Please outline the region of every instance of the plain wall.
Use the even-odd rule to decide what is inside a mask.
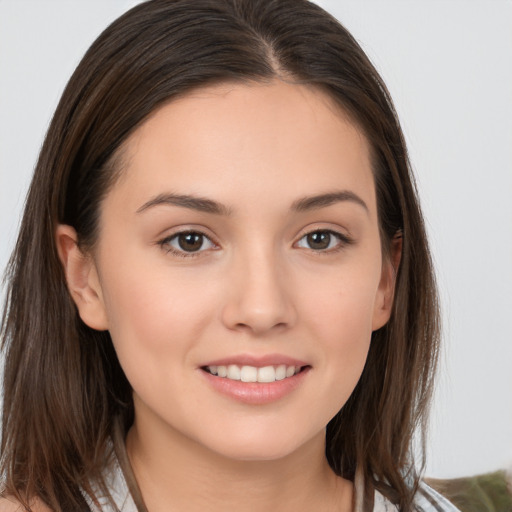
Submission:
[[[444,317],[444,347],[440,381],[434,404],[427,473],[432,476],[449,477],[489,471],[509,465],[512,460],[512,337],[508,325],[512,312],[512,2],[508,0],[329,0],[317,2],[337,16],[362,45],[382,75],[393,95],[406,136],[424,209],[439,279]],[[26,191],[43,136],[64,85],[87,47],[108,23],[137,2],[133,0],[0,0],[0,269],[4,268],[13,246]]]

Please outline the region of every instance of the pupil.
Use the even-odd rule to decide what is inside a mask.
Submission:
[[[317,231],[319,232],[310,233],[307,237],[309,246],[314,249],[325,249],[329,246],[330,240],[330,233],[323,231]]]
[[[178,240],[180,248],[186,251],[193,252],[198,250],[201,248],[203,240],[202,239],[203,235],[196,233],[188,233],[184,234],[180,234]]]

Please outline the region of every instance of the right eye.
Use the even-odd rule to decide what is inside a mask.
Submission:
[[[184,231],[172,235],[159,242],[161,246],[169,252],[181,257],[190,257],[196,254],[215,247],[215,244],[203,233],[196,231]]]

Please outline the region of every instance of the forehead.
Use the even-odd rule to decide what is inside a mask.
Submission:
[[[365,197],[366,203],[373,204],[374,191],[368,143],[364,135],[339,106],[328,95],[313,87],[274,81],[267,84],[224,84],[198,89],[168,103],[157,110],[133,133],[124,145],[125,162],[120,185],[137,196],[155,194],[170,190],[208,196],[215,195],[216,199],[229,203],[238,192],[241,198],[245,192],[252,192],[251,198],[272,198],[276,190],[280,191],[280,200],[292,202],[294,197],[339,188],[348,188]]]

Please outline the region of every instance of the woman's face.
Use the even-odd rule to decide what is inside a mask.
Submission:
[[[323,439],[326,424],[343,406],[356,385],[365,364],[372,331],[387,322],[391,305],[393,281],[390,265],[382,261],[375,193],[367,140],[330,99],[315,89],[276,81],[266,85],[224,85],[201,89],[160,108],[126,142],[122,175],[102,203],[99,240],[87,279],[97,303],[92,308],[77,302],[83,319],[93,327],[109,329],[121,364],[134,390],[137,424],[228,457],[247,460],[275,459],[297,451],[312,439]]]

